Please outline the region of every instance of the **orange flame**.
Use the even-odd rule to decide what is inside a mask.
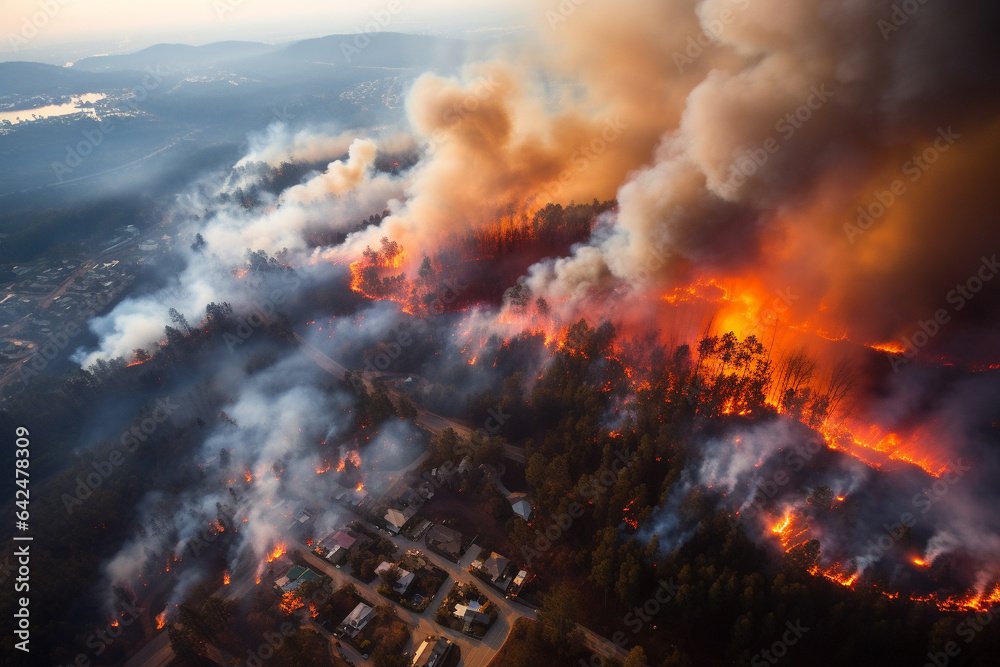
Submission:
[[[987,591],[985,587],[978,591],[963,596],[959,595],[944,597],[934,594],[923,596],[911,596],[912,600],[932,604],[945,611],[964,611],[985,612],[1000,604],[1000,582]]]
[[[155,617],[157,625],[157,629],[161,629],[165,626],[166,618],[166,610],[165,610],[159,614]]]
[[[827,341],[841,341],[853,344],[845,332],[830,333],[815,321],[796,321],[789,304],[783,303],[752,278],[728,278],[723,282],[714,278],[706,278],[675,288],[660,298],[670,305],[699,309],[710,315],[715,330],[720,334],[731,331],[741,338],[752,333],[760,339],[771,329],[780,325],[799,333]],[[934,443],[921,442],[912,437],[903,438],[900,434],[880,432],[877,428],[852,422],[846,424],[832,414],[822,417],[818,430],[823,434],[830,448],[840,450],[877,469],[891,460],[913,463],[934,476],[940,476],[947,467],[946,460]],[[870,349],[897,354],[907,351],[902,345],[894,342],[867,344]],[[793,337],[774,337],[779,349],[769,354],[774,358],[781,358],[783,347],[787,352],[794,349]],[[721,406],[722,414],[745,414],[736,406],[731,403]],[[783,412],[780,401],[773,397],[767,402],[779,412]],[[867,427],[868,435],[856,436],[851,431],[864,432]]]
[[[380,251],[366,250],[363,258],[350,263],[349,268],[352,277],[350,285],[351,290],[371,299],[385,299],[404,304],[403,311],[413,313],[405,303],[409,290],[392,288],[404,277],[400,270],[405,266],[406,255],[398,245],[390,242],[385,238]]]
[[[891,354],[903,354],[907,348],[898,343],[890,341],[890,342],[871,344],[866,345],[870,348],[874,350]]]
[[[835,424],[830,420],[826,420],[818,429],[831,449],[841,450],[848,454],[877,469],[887,460],[903,461],[918,466],[931,476],[938,477],[948,469],[948,463],[938,458],[932,450],[918,443],[906,442],[896,433],[883,433],[875,426],[870,426],[868,438],[859,437],[850,432],[843,424]]]
[[[276,560],[286,553],[286,545],[282,543],[275,546],[274,550],[268,554],[266,558],[267,562],[272,562]]]
[[[223,585],[227,586],[231,584],[230,583],[231,577],[229,572],[225,571],[223,574]]]
[[[629,512],[632,511],[633,506],[636,501],[636,499],[631,500],[627,506],[623,508],[623,522],[630,526],[633,529],[638,529],[638,518],[629,515]]]
[[[283,594],[280,608],[287,613],[291,614],[293,612],[303,607],[304,605],[303,601],[296,595],[294,591],[288,591]]]
[[[338,463],[336,470],[338,472],[343,472],[346,468],[347,462],[350,462],[354,467],[359,468],[361,467],[362,463],[359,453],[355,450],[350,450]]]
[[[786,535],[790,529],[794,515],[791,509],[785,510],[785,512],[781,520],[771,526],[770,530],[774,534],[780,536]]]
[[[809,573],[815,576],[822,576],[836,583],[849,588],[853,588],[861,573],[855,572],[849,575],[840,571],[840,565],[836,564],[826,570],[822,570],[819,566],[815,566],[809,569]]]
[[[936,593],[925,595],[910,594],[908,598],[913,601],[931,604],[943,611],[987,611],[1000,604],[1000,583],[996,583],[991,586],[981,586],[975,592],[947,596]],[[784,513],[782,517],[770,526],[770,532],[778,538],[786,552],[801,544],[800,538],[804,536],[808,528],[796,528],[797,517],[790,507]],[[842,563],[834,563],[828,566],[814,565],[807,570],[811,575],[828,579],[840,585],[853,589],[860,578],[860,572],[846,569]],[[926,568],[931,565],[922,558],[914,557],[910,561],[917,567]],[[901,597],[899,592],[879,590],[883,595],[893,599]]]

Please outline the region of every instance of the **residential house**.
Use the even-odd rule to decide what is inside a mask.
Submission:
[[[401,577],[392,589],[397,593],[403,596],[414,580],[414,574],[396,565]],[[376,575],[380,575],[395,565],[387,561],[383,561],[375,570]]]
[[[456,562],[458,562],[463,552],[462,541],[462,535],[457,531],[442,525],[434,525],[427,532],[425,538],[426,543],[429,548],[439,554]]]
[[[516,515],[526,521],[530,521],[533,511],[532,504],[525,493],[518,492],[516,493],[511,493],[507,498],[511,505],[512,509]]]
[[[318,542],[314,550],[320,555],[337,566],[346,561],[358,539],[342,529],[325,537]]]
[[[387,525],[387,529],[394,535],[398,534],[406,523],[416,514],[417,510],[415,507],[407,507],[402,510],[398,510],[391,508],[386,512],[385,519]]]
[[[412,663],[412,667],[439,667],[445,663],[453,645],[451,641],[445,638],[429,636],[424,640],[415,653],[414,658]]]
[[[470,623],[475,622],[485,625],[490,625],[491,619],[488,615],[481,613],[482,606],[479,602],[471,601],[466,604],[458,604],[454,613],[455,616],[465,621],[467,629]]]
[[[308,581],[317,581],[322,580],[320,576],[310,569],[299,566],[293,566],[286,574],[275,581],[275,585],[284,592],[294,591],[302,584]]]
[[[486,579],[493,586],[502,592],[506,592],[511,583],[510,573],[512,565],[510,560],[495,552],[492,552],[489,557],[480,556],[472,565],[472,570],[478,570],[480,576]]]
[[[359,603],[345,619],[340,626],[341,630],[350,637],[353,638],[362,631],[374,615],[374,609],[363,603]]]

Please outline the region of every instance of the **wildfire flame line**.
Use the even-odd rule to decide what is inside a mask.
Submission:
[[[910,594],[907,598],[914,601],[933,605],[943,611],[986,611],[1000,604],[1000,581],[990,586],[983,586],[977,591],[965,594],[943,595],[934,593],[926,595]],[[798,522],[800,518],[792,508],[788,508],[769,527],[769,533],[778,540],[786,553],[804,543],[800,538],[808,535],[808,526],[799,526]],[[829,565],[813,565],[807,570],[811,575],[825,578],[847,588],[855,589],[862,573],[853,566],[836,562]],[[915,566],[921,568],[929,568],[931,564],[919,557],[914,557],[909,560]],[[901,593],[877,589],[884,595],[894,599],[899,597]]]
[[[267,563],[273,562],[279,558],[286,553],[286,545],[282,543],[275,546],[275,547],[271,552],[267,554],[266,559]]]

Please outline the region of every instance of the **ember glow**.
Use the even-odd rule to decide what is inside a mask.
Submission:
[[[266,555],[266,562],[270,563],[276,560],[286,553],[287,549],[286,545],[282,543],[275,546],[273,550]]]
[[[885,343],[869,344],[869,347],[877,351],[884,352],[888,354],[903,354],[907,348],[899,343],[891,342]]]
[[[288,591],[283,594],[280,606],[281,610],[288,614],[290,614],[303,607],[304,604],[300,597],[293,591]]]
[[[936,477],[942,474],[948,467],[947,452],[934,447],[920,446],[905,442],[895,433],[881,434],[877,426],[872,425],[867,428],[868,438],[861,438],[852,433],[842,424],[830,424],[826,422],[818,428],[830,448],[840,450],[877,469],[881,468],[883,464],[889,461],[900,461],[920,467],[929,475]]]
[[[402,270],[405,265],[406,256],[399,244],[383,236],[380,249],[376,250],[366,248],[361,259],[355,261],[350,264],[351,281],[349,288],[371,299],[385,299],[402,302],[405,291],[401,288],[405,286],[405,274]]]
[[[979,586],[974,590],[966,594],[950,594],[950,595],[910,593],[906,595],[912,600],[933,605],[944,611],[986,611],[1000,603],[1000,580],[992,584]],[[803,523],[800,515],[793,509],[789,508],[770,524],[769,532],[777,541],[783,551],[791,554],[815,537],[809,526]],[[861,579],[862,574],[854,563],[845,563],[836,562],[826,565],[817,564],[809,568],[809,573],[818,577],[822,577],[847,588],[855,588]],[[921,570],[931,568],[931,563],[920,557],[911,557],[908,561]],[[890,598],[897,599],[901,593],[879,589],[880,593]]]
[[[809,570],[811,575],[824,577],[840,585],[851,588],[855,585],[860,575],[857,571],[848,575],[839,571],[839,566],[835,565],[827,570],[823,570],[817,566]]]

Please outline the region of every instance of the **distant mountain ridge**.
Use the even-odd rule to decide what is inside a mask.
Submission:
[[[21,96],[78,94],[108,88],[133,88],[140,84],[146,70],[185,77],[229,72],[252,79],[269,79],[298,80],[310,76],[323,76],[330,66],[343,72],[358,68],[454,71],[477,46],[456,39],[386,32],[371,35],[337,34],[279,45],[242,41],[222,41],[199,46],[180,44],[157,44],[130,54],[87,57],[68,67],[20,61],[0,62],[0,96],[14,94]]]
[[[143,70],[149,67],[171,70],[212,68],[222,66],[239,71],[243,69],[253,70],[267,62],[273,65],[276,61],[306,63],[323,63],[332,65],[410,68],[454,64],[465,56],[469,43],[454,39],[386,32],[369,35],[339,34],[302,40],[283,45],[273,45],[257,42],[224,41],[198,46],[179,44],[157,44],[131,54],[88,57],[72,65],[73,70],[96,72]]]
[[[183,44],[157,44],[130,54],[95,56],[82,59],[73,65],[72,69],[82,71],[106,71],[139,70],[155,66],[182,67],[222,64],[262,55],[280,48],[276,46],[257,42],[231,41],[222,41],[199,46],[194,46]]]
[[[335,35],[298,41],[283,47],[274,55],[284,59],[301,61],[339,63],[364,66],[397,67],[426,67],[445,62],[455,62],[464,58],[470,45],[466,42],[455,39],[387,32],[366,36],[372,41],[365,46],[366,42],[356,34]]]
[[[0,62],[0,95],[8,95],[29,96],[42,94],[51,95],[59,95],[83,93],[109,87],[126,87],[130,79],[120,72],[106,73],[76,71],[70,68],[40,63],[19,61]]]

